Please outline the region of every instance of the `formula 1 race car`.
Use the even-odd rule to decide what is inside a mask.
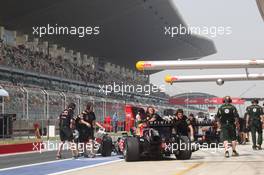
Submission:
[[[139,135],[129,136],[125,138],[124,142],[124,146],[123,154],[126,161],[136,161],[140,160],[144,158],[151,159],[160,159],[165,156],[169,156],[173,153],[177,159],[184,160],[190,159],[193,151],[192,145],[190,139],[186,136],[179,135],[177,131],[177,127],[178,123],[174,121],[155,121],[153,122],[148,122],[147,126],[142,129]]]
[[[113,149],[113,142],[111,137],[106,133],[105,129],[99,129],[95,134],[95,144],[99,145],[97,149],[97,145],[95,149],[96,150],[98,154],[100,154],[104,157],[106,157],[111,156]],[[73,130],[73,136],[76,143],[78,143],[79,133],[77,129]]]
[[[104,157],[106,157],[111,156],[113,149],[113,145],[112,138],[106,133],[104,129],[98,129],[100,130],[96,133],[96,137],[95,140],[97,144],[100,144],[99,148],[97,152],[98,153],[99,153]]]
[[[195,140],[201,145],[205,143],[209,144],[207,145],[214,144],[218,145],[220,142],[220,134],[217,128],[217,122],[215,121],[204,121],[202,122],[195,122],[193,125],[193,126],[197,132],[195,134]]]

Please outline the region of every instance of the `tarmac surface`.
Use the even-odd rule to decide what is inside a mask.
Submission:
[[[124,175],[122,174],[131,175],[139,174],[142,175],[158,175],[162,174],[167,175],[180,175],[184,174],[189,175],[205,175],[209,174],[220,175],[226,174],[233,175],[264,175],[264,150],[252,150],[251,145],[239,145],[238,147],[239,157],[224,158],[224,153],[222,149],[218,150],[213,148],[207,150],[205,148],[193,153],[191,160],[184,160],[186,161],[177,160],[173,157],[167,158],[163,160],[130,162],[126,162],[119,156],[104,157],[98,156],[94,159],[90,158],[81,158],[76,160],[70,159],[70,153],[63,152],[66,158],[58,161],[55,160],[55,152],[34,153],[14,155],[0,156],[0,174],[10,175],[17,174],[21,175],[22,174],[56,174],[83,175],[87,174],[100,175]]]

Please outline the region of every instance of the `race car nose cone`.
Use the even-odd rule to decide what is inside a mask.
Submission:
[[[145,65],[144,61],[138,61],[136,64],[136,66],[137,70],[142,71],[144,70],[144,63]]]

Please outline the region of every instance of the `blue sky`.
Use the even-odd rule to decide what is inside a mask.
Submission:
[[[201,59],[253,59],[251,58],[260,59],[264,59],[264,22],[259,13],[255,0],[198,0],[172,0],[185,21],[190,26],[201,26],[199,27],[208,26],[206,27],[215,26],[232,26],[232,34],[227,36],[221,36],[213,38],[209,36],[206,36],[214,41],[218,52],[215,54]],[[240,82],[227,82],[222,86],[217,86],[215,82],[203,83],[181,83],[172,85],[166,85],[166,91],[171,95],[186,92],[205,92],[219,96],[229,95],[238,97],[242,95],[244,97],[264,97],[264,81],[242,81]],[[245,69],[236,69],[234,70],[173,70],[160,72],[151,76],[151,82],[158,85],[163,84],[164,75],[171,74],[169,75],[217,74],[244,73]],[[262,73],[264,69],[249,69],[249,73]]]

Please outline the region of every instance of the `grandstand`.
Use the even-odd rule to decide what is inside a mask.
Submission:
[[[166,104],[169,96],[162,92],[157,93],[147,96],[137,93],[129,93],[121,94],[111,93],[106,96],[99,92],[99,85],[115,83],[134,84],[139,84],[144,85],[149,83],[149,76],[142,73],[136,72],[123,67],[106,62],[101,61],[97,58],[85,55],[82,56],[78,53],[75,54],[71,49],[67,53],[64,48],[58,49],[54,44],[51,49],[47,48],[47,42],[41,42],[37,39],[29,41],[27,35],[17,36],[14,31],[9,31],[1,27],[0,54],[0,75],[2,87],[8,91],[10,96],[4,103],[4,113],[13,113],[17,114],[17,120],[14,124],[14,135],[24,135],[33,134],[33,126],[35,122],[40,123],[43,131],[48,124],[57,124],[56,120],[59,114],[65,107],[68,103],[73,102],[77,104],[77,113],[81,112],[88,101],[93,101],[95,104],[95,112],[100,122],[103,122],[105,116],[112,116],[115,112],[119,113],[121,120],[124,121],[125,115],[124,111],[125,105],[130,103],[147,105]]]
[[[177,58],[188,59],[197,59],[215,53],[216,49],[212,41],[200,36],[191,35],[178,37],[172,39],[163,35],[162,29],[168,25],[176,26],[180,24],[186,25],[177,9],[174,9],[170,2],[157,0],[149,1],[141,0],[133,1],[121,0],[117,2],[94,0],[80,3],[73,1],[64,0],[53,5],[53,1],[48,0],[44,3],[35,1],[21,2],[11,0],[2,4],[0,14],[3,19],[0,25],[0,84],[10,93],[10,98],[4,100],[4,113],[17,113],[17,120],[14,127],[15,131],[27,130],[32,127],[34,122],[40,122],[43,130],[48,124],[55,124],[59,112],[70,102],[75,102],[77,106],[77,113],[81,111],[87,101],[93,101],[95,105],[95,113],[101,123],[106,116],[111,116],[117,111],[123,120],[125,116],[124,107],[129,104],[136,105],[154,105],[160,109],[182,107],[168,104],[169,96],[163,92],[153,93],[148,96],[140,93],[129,92],[124,94],[116,93],[104,94],[99,92],[99,85],[110,84],[114,82],[135,85],[143,85],[150,84],[148,74],[135,71],[134,66],[136,59],[144,57],[159,59],[173,59]],[[98,25],[103,27],[103,33],[95,39],[91,37],[78,38],[62,36],[37,38],[32,34],[32,26],[41,26],[54,23],[55,20],[59,25],[85,26]],[[74,13],[65,13],[64,9],[72,9],[72,5],[79,10]],[[13,4],[19,7],[14,9]],[[41,13],[47,10],[46,14]]]
[[[138,72],[127,69],[127,68],[112,64],[108,62],[103,62],[98,59],[91,56],[83,55],[81,56],[78,51],[75,55],[73,50],[65,51],[65,48],[57,49],[57,45],[52,45],[51,49],[48,46],[48,42],[39,42],[39,40],[35,38],[33,41],[28,41],[28,35],[16,36],[14,33],[4,29],[1,27],[2,34],[1,47],[1,64],[10,67],[25,70],[30,70],[30,72],[41,73],[47,75],[55,76],[69,79],[92,83],[100,84],[104,84],[109,83],[113,81],[120,83],[120,82],[135,83],[145,84],[148,83],[148,76]]]
[[[44,51],[48,44],[52,49],[56,49],[56,45],[63,53],[63,47],[68,48],[87,55],[88,60],[92,56],[96,58],[104,59],[112,63],[128,68],[133,69],[136,61],[143,59],[166,60],[173,60],[178,58],[185,59],[198,59],[216,53],[216,49],[212,40],[201,36],[193,35],[184,35],[173,38],[164,35],[164,26],[180,26],[178,25],[188,26],[184,19],[184,15],[173,5],[172,1],[150,0],[91,0],[87,1],[79,0],[75,1],[67,0],[60,0],[56,3],[52,0],[29,0],[25,2],[14,0],[9,0],[1,3],[0,10],[0,17],[1,15],[0,25],[10,30],[18,30],[16,34],[19,35],[19,32],[30,34],[33,32],[32,27],[37,27],[50,25],[82,27],[91,26],[100,26],[100,34],[95,36],[89,36],[81,38],[75,36],[63,35],[54,35],[44,36],[41,38],[48,42],[43,45]],[[9,35],[14,35],[11,31]],[[21,36],[21,40],[26,39]],[[32,42],[35,44],[33,37]]]

